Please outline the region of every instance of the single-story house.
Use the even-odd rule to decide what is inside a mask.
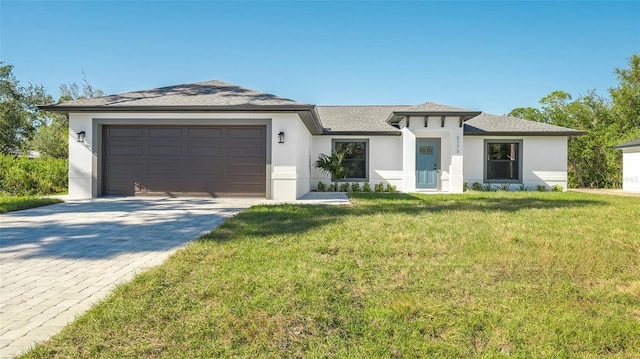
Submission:
[[[640,192],[640,138],[613,147],[623,151],[623,191],[634,192]]]
[[[69,155],[69,197],[88,198],[109,195],[165,195],[254,196],[280,200],[296,199],[317,188],[318,182],[330,183],[330,179],[312,166],[320,153],[329,154],[335,149],[350,149],[344,163],[349,169],[349,181],[392,184],[401,192],[461,193],[465,183],[493,183],[534,188],[539,185],[567,187],[567,143],[569,137],[584,134],[571,129],[428,102],[416,105],[370,106],[316,106],[218,81],[208,81],[46,105],[40,109],[68,114],[70,130]]]

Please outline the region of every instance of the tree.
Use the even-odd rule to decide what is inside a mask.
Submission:
[[[58,114],[51,114],[48,123],[39,127],[31,140],[27,144],[28,148],[39,152],[45,156],[57,158],[68,158],[68,121],[66,116]]]
[[[13,74],[13,66],[0,61],[0,153],[6,154],[21,152],[25,150],[36,150],[45,155],[53,157],[66,158],[68,154],[67,144],[68,138],[68,120],[66,116],[45,111],[40,111],[37,106],[54,102],[52,97],[47,93],[42,85],[34,85],[22,86]],[[77,83],[61,84],[60,89],[61,95],[59,102],[103,95],[103,91],[92,86],[87,79],[84,71],[82,71],[82,91]]]
[[[49,112],[45,112],[45,120],[38,128],[32,139],[28,143],[29,149],[37,150],[44,155],[59,158],[66,158],[68,155],[68,120],[66,116]],[[80,86],[75,82],[60,85],[60,97],[58,102],[62,102],[67,101],[99,96],[103,96],[103,91],[92,86],[87,79],[84,70],[82,72],[82,90],[80,90]]]
[[[618,127],[612,114],[610,102],[591,91],[586,95],[573,100],[569,93],[559,91],[555,91],[540,100],[541,109],[535,111],[519,109],[515,109],[509,114],[512,116],[553,125],[571,128],[586,132],[584,136],[570,138],[568,145],[568,187],[618,187],[621,180],[619,173],[620,161],[613,147],[619,139]]]
[[[508,114],[523,119],[571,128],[586,132],[584,136],[570,138],[568,145],[568,177],[569,187],[617,188],[621,186],[621,169],[622,165],[620,151],[612,147],[629,139],[640,137],[640,56],[634,54],[629,62],[631,69],[616,69],[614,73],[618,74],[619,85],[609,90],[612,99],[602,97],[591,91],[575,100],[568,93],[556,90],[540,100],[541,109],[531,108],[516,108]]]
[[[337,151],[333,150],[331,154],[332,155],[320,154],[318,160],[315,161],[314,166],[324,174],[329,175],[333,178],[336,190],[338,189],[338,184],[340,180],[346,178],[348,173],[348,169],[343,166],[343,162],[345,155],[345,151]]]
[[[640,127],[640,55],[634,54],[629,60],[630,69],[617,69],[614,71],[617,75],[619,83],[617,87],[608,89],[613,102],[613,109],[615,114],[618,118],[622,131],[630,131],[637,132]]]
[[[53,102],[52,98],[47,94],[41,85],[34,85],[22,86],[13,74],[13,66],[0,61],[0,152],[5,154],[13,153],[24,148],[28,141],[32,139],[38,127],[46,121],[44,114],[38,110],[37,105],[40,105]]]
[[[104,92],[100,89],[93,87],[89,82],[86,77],[84,70],[82,70],[82,93],[80,90],[80,86],[76,82],[72,82],[67,84],[61,84],[59,88],[60,92],[60,97],[58,103],[73,100],[103,96]]]

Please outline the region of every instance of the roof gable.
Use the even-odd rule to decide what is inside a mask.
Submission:
[[[425,102],[417,105],[394,111],[387,117],[386,122],[392,124],[398,124],[405,116],[459,116],[464,122],[480,114],[480,111],[475,111],[429,102]]]

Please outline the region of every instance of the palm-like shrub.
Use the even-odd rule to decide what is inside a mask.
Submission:
[[[320,153],[318,160],[315,161],[314,165],[318,170],[324,174],[329,175],[333,178],[335,189],[339,188],[338,183],[341,179],[343,179],[347,177],[348,172],[347,168],[344,167],[342,163],[345,157],[345,153],[341,151],[334,151],[329,155]]]

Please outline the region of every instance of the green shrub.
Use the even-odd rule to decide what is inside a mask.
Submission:
[[[398,191],[396,191],[396,186],[391,184],[387,184],[386,188],[386,192],[394,193]]]
[[[320,192],[325,192],[327,190],[326,185],[327,184],[324,184],[321,180],[319,183],[318,181],[317,190]]]
[[[479,183],[478,182],[474,182],[471,187],[473,191],[481,191],[483,190],[483,186]]]
[[[482,186],[482,191],[489,192],[493,192],[497,190],[497,187],[492,186],[490,183],[487,183]]]
[[[503,183],[501,184],[496,186],[497,190],[504,191],[510,191],[511,189],[511,184],[507,183]]]
[[[355,182],[351,184],[351,191],[354,192],[359,192],[361,191],[360,184],[356,182]]]
[[[529,187],[524,185],[525,184],[520,184],[518,188],[519,191],[529,191]]]
[[[365,192],[371,192],[371,187],[369,183],[367,182],[366,181],[363,185],[363,187],[362,191]]]
[[[555,185],[553,185],[551,189],[553,193],[554,192],[561,192],[563,191],[563,187],[561,185],[557,184]]]
[[[335,192],[336,190],[336,188],[334,184],[330,184],[328,188],[328,191],[331,192]]]
[[[469,189],[468,184],[469,183],[465,182],[463,184],[463,192],[467,192]]]
[[[340,191],[343,192],[349,192],[349,187],[350,189],[349,183],[345,182],[345,183],[340,184]]]
[[[375,185],[374,188],[375,192],[384,192],[384,183],[381,182],[381,183]]]
[[[537,185],[536,188],[538,192],[547,192],[547,187],[544,185]]]
[[[67,159],[59,159],[47,157],[43,157],[32,159],[25,157],[17,157],[0,154],[0,194],[16,196],[35,195],[46,195],[66,192],[68,187],[68,163]]]

